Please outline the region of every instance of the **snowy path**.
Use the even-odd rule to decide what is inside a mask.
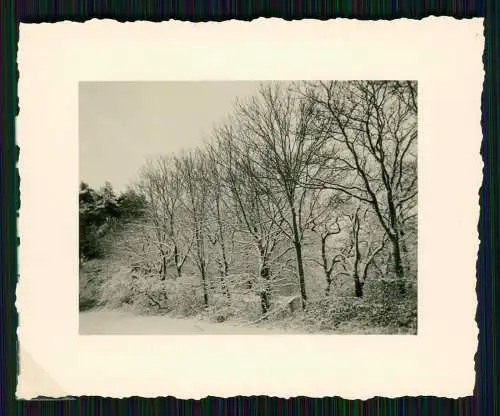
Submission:
[[[93,310],[95,311],[80,312],[79,325],[79,333],[83,335],[102,334],[131,335],[190,334],[281,334],[291,333],[282,330],[253,327],[238,326],[234,323],[214,323],[192,319],[175,318],[164,316],[140,316],[125,311]]]

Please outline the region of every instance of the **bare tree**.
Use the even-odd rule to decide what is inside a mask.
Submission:
[[[307,298],[302,251],[303,234],[314,210],[306,208],[315,204],[321,191],[320,189],[311,190],[302,186],[303,178],[308,177],[314,178],[317,169],[312,163],[324,143],[318,123],[316,104],[311,100],[302,99],[290,89],[277,84],[262,87],[258,97],[254,97],[246,103],[239,103],[237,110],[237,116],[247,136],[245,138],[248,144],[248,156],[253,164],[258,167],[257,172],[261,187],[261,194],[281,202],[281,196],[286,203],[286,210],[279,210],[282,222],[281,230],[291,241],[295,250],[296,266],[303,308],[306,307]]]
[[[262,313],[266,314],[270,308],[271,296],[271,270],[270,266],[271,258],[277,246],[283,239],[283,235],[280,230],[281,220],[279,211],[284,203],[276,203],[279,197],[271,198],[262,191],[262,181],[256,171],[258,168],[248,156],[248,143],[242,139],[242,132],[237,133],[233,126],[226,125],[217,130],[215,136],[215,143],[211,153],[218,155],[217,159],[221,172],[221,176],[227,185],[233,205],[236,218],[237,231],[242,231],[250,236],[258,255],[259,273],[260,283],[258,287],[261,300]]]
[[[377,256],[384,248],[386,240],[386,236],[385,232],[379,239],[376,232],[372,229],[367,232],[362,233],[362,223],[368,223],[367,218],[370,214],[369,210],[358,205],[353,213],[346,216],[350,225],[350,240],[347,241],[347,246],[340,256],[345,271],[352,277],[354,284],[354,292],[356,297],[362,297],[365,283],[368,277],[369,268],[373,266]]]
[[[310,186],[339,190],[371,206],[391,243],[395,274],[400,282],[401,293],[405,292],[401,241],[405,222],[416,216],[417,182],[417,155],[416,151],[417,125],[416,84],[412,82],[366,81],[360,82],[323,82],[311,83],[301,91],[313,102],[320,106],[323,111],[322,117],[328,119],[331,142],[325,149],[322,163],[325,167],[322,178],[317,177],[308,181]]]
[[[203,296],[205,307],[208,307],[208,277],[206,251],[206,227],[208,195],[208,191],[204,183],[204,160],[199,151],[187,153],[179,159],[178,165],[185,190],[185,194],[183,198],[183,206],[189,218],[189,224],[194,236],[194,254],[191,250],[193,260],[200,273],[203,289]]]
[[[183,244],[180,234],[180,230],[183,226],[178,210],[181,201],[182,185],[182,180],[176,168],[178,163],[174,158],[163,156],[149,162],[142,172],[142,187],[151,208],[151,217],[155,230],[161,262],[160,274],[165,280],[167,272],[167,267],[173,262],[178,277],[182,277],[182,269],[191,248],[191,242]]]
[[[211,218],[207,225],[208,231],[207,236],[210,241],[216,248],[215,260],[218,266],[222,289],[228,298],[230,298],[230,293],[226,281],[229,273],[230,259],[230,254],[228,248],[227,236],[231,225],[228,195],[228,190],[221,172],[221,168],[217,161],[218,155],[209,146],[204,157],[205,174],[204,177],[205,183],[209,194],[208,209]]]
[[[342,255],[338,252],[333,255],[329,255],[328,243],[331,238],[341,233],[341,226],[340,228],[338,217],[335,217],[333,220],[321,219],[321,221],[314,220],[312,225],[311,230],[319,234],[321,242],[321,260],[320,264],[322,267],[325,275],[326,281],[325,296],[329,296],[333,280],[332,276],[335,265],[340,263],[342,259]]]
[[[149,215],[152,225],[151,229],[154,235],[155,245],[159,255],[160,265],[158,273],[161,279],[165,280],[167,272],[167,265],[172,253],[172,248],[168,237],[167,226],[162,205],[158,193],[162,191],[158,172],[153,168],[153,164],[151,163],[142,170],[142,181],[140,186],[149,206]]]

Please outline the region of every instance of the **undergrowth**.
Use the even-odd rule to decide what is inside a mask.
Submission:
[[[407,284],[405,296],[400,296],[393,281],[383,280],[367,283],[363,298],[357,298],[345,291],[340,291],[329,296],[309,299],[304,310],[293,302],[293,297],[273,296],[269,313],[263,318],[260,297],[254,293],[233,291],[211,294],[208,307],[204,306],[203,287],[199,279],[189,276],[164,280],[137,275],[122,267],[97,262],[90,262],[81,270],[80,281],[80,310],[84,311],[97,307],[125,309],[142,315],[159,315],[166,314],[176,317],[194,317],[219,323],[227,322],[287,329],[308,333],[334,333],[414,334],[417,330],[417,301],[416,286]]]

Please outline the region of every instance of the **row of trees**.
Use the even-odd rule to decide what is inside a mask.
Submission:
[[[178,155],[162,156],[148,162],[142,171],[137,191],[144,200],[147,211],[142,220],[131,221],[132,232],[120,248],[129,254],[134,271],[160,280],[180,278],[185,272],[198,274],[202,283],[204,304],[208,306],[216,286],[229,301],[234,292],[242,288],[258,293],[263,315],[269,311],[273,293],[297,290],[303,309],[308,303],[308,285],[319,273],[323,274],[323,296],[330,296],[333,286],[344,276],[349,276],[356,297],[362,297],[364,284],[372,276],[395,280],[399,296],[404,296],[407,278],[416,276],[417,152],[417,88],[414,82],[388,81],[341,82],[262,83],[259,94],[236,102],[234,110],[226,123],[217,127],[203,147]]]

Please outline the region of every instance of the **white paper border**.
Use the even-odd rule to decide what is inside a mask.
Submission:
[[[348,399],[381,396],[428,395],[458,397],[472,394],[477,341],[475,277],[478,242],[477,230],[482,162],[480,156],[480,99],[483,77],[482,53],[484,44],[482,19],[460,20],[440,17],[414,21],[407,20],[367,22],[350,20],[285,22],[277,19],[260,19],[252,22],[198,23],[121,23],[106,21],[29,25],[21,24],[18,61],[20,109],[17,126],[17,141],[20,148],[21,203],[19,230],[21,242],[19,256],[20,279],[17,292],[17,305],[20,315],[21,372],[17,397],[28,398],[38,395],[167,396],[198,399],[209,395],[226,397],[238,395],[303,396],[317,397],[337,395]],[[100,80],[234,80],[239,79],[415,79],[419,81],[419,327],[418,336],[250,336],[78,336],[78,81]],[[32,362],[54,383],[50,387],[35,377]]]

